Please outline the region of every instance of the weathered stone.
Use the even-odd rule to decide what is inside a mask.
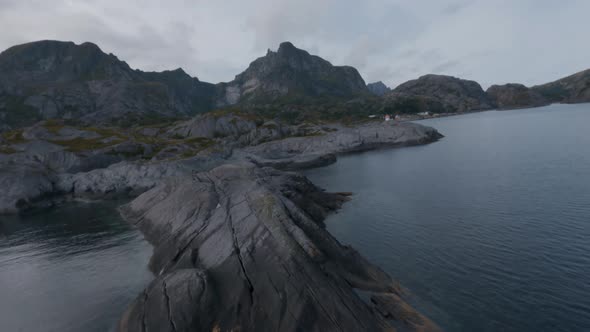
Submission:
[[[196,269],[180,269],[158,277],[151,284],[134,302],[123,316],[118,327],[120,331],[168,331],[172,332],[181,331],[205,331],[214,325],[214,314],[218,307],[215,302],[215,296],[212,287],[204,273]]]
[[[189,137],[196,137],[215,138],[228,137],[237,138],[256,129],[257,125],[255,121],[236,115],[230,113],[230,114],[220,116],[218,115],[210,113],[195,117],[174,127],[168,131],[168,135],[188,138]]]
[[[432,128],[410,123],[383,122],[379,121],[353,127],[337,126],[322,134],[304,137],[290,137],[283,139],[264,143],[254,146],[245,148],[243,152],[250,153],[249,159],[260,165],[276,166],[281,169],[291,169],[306,168],[328,164],[334,161],[334,154],[371,150],[377,148],[421,144],[435,141],[443,136]],[[299,168],[296,164],[302,164]]]
[[[357,295],[355,289],[383,293],[397,294],[397,285],[387,274],[369,263],[351,248],[340,245],[321,225],[325,214],[338,208],[347,197],[322,191],[300,175],[247,164],[227,164],[188,179],[178,178],[159,185],[143,194],[122,209],[123,215],[142,230],[155,249],[150,266],[160,276],[134,303],[123,318],[120,331],[170,330],[177,317],[208,317],[207,324],[184,318],[178,323],[188,330],[301,331],[393,331],[392,326]],[[197,272],[200,280],[208,280],[205,287],[216,296],[204,301],[188,292],[177,292],[165,306],[165,285],[181,271]],[[181,283],[185,289],[196,283],[193,278],[186,278]],[[177,313],[175,307],[178,302],[184,310],[183,314]],[[160,320],[142,320],[150,316],[160,317]],[[149,300],[155,294],[156,300]]]

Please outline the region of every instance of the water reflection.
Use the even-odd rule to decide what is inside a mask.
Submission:
[[[0,331],[104,331],[112,329],[127,304],[136,297],[152,278],[146,266],[152,249],[137,230],[133,229],[121,219],[116,208],[122,201],[96,203],[74,203],[47,211],[39,211],[23,216],[0,216]]]

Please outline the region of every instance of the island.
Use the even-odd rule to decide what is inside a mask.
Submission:
[[[325,192],[296,171],[335,163],[339,154],[432,143],[444,137],[435,129],[415,123],[394,121],[395,115],[428,113],[441,114],[545,105],[552,102],[580,102],[588,100],[587,71],[533,89],[517,84],[494,86],[485,92],[477,82],[441,75],[427,75],[390,89],[380,82],[368,86],[354,67],[336,66],[287,42],[257,59],[231,82],[211,84],[190,76],[181,69],[162,72],[141,72],[91,43],[41,41],[12,47],[0,54],[0,213],[11,214],[58,205],[71,200],[129,197],[130,202],[120,207],[120,214],[142,232],[155,249],[149,265],[155,279],[129,306],[118,324],[119,331],[391,331],[437,331],[441,328],[406,302],[403,288],[390,276],[351,248],[338,242],[325,228],[324,219],[351,199],[352,192]]]

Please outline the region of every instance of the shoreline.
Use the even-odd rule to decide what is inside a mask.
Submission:
[[[244,162],[225,164],[206,172],[195,174],[191,182],[176,180],[149,190],[120,209],[124,218],[138,227],[155,248],[150,264],[151,269],[158,272],[157,278],[124,314],[119,326],[119,331],[140,331],[161,328],[161,323],[148,317],[153,307],[183,308],[182,312],[218,317],[209,322],[201,319],[179,321],[176,312],[159,312],[172,326],[227,331],[237,328],[248,330],[294,330],[304,327],[309,331],[338,330],[365,330],[386,331],[398,324],[415,331],[441,331],[437,325],[405,302],[399,285],[380,268],[369,263],[352,248],[341,245],[324,227],[323,220],[327,215],[339,209],[349,198],[347,193],[328,193],[317,187],[302,175]],[[170,289],[186,284],[194,284],[201,292],[199,298],[178,294],[170,296]],[[428,139],[406,140],[403,145],[428,144],[441,138],[436,135]],[[378,146],[364,145],[353,150],[329,151],[338,154],[375,150]],[[206,289],[213,283],[220,299],[214,301]],[[368,291],[370,301],[366,302],[358,297],[356,290]],[[200,197],[197,201],[182,200],[189,192]],[[230,275],[240,275],[244,283],[227,280]],[[290,314],[276,312],[276,305],[284,307]],[[184,204],[190,204],[191,216],[186,217]],[[249,313],[236,314],[233,310],[239,307]],[[170,217],[161,211],[179,211]],[[402,145],[396,142],[389,146],[398,147]],[[215,244],[210,244],[210,238],[216,238]],[[186,239],[186,232],[193,234]],[[382,126],[391,130],[394,126]],[[412,129],[423,127],[412,125]]]
[[[420,116],[420,118],[412,119],[408,119],[397,121],[400,122],[416,122],[424,120],[434,119],[438,118],[451,117],[479,113],[496,111],[501,112],[511,111],[515,111],[529,109],[535,109],[540,108],[557,105],[571,105],[582,104],[580,103],[549,103],[551,104],[540,105],[536,105],[517,107],[503,108],[499,108],[479,110],[474,110],[458,113],[437,113],[436,116],[427,116],[429,117]]]
[[[379,149],[431,143],[443,137],[435,129],[412,123],[399,124],[372,122],[349,127],[337,124],[323,125],[322,135],[292,136],[240,148],[230,144],[227,152],[186,159],[147,163],[126,161],[81,173],[51,173],[32,165],[17,170],[19,177],[11,173],[12,168],[3,169],[0,179],[14,196],[4,197],[6,203],[16,202],[14,208],[21,209],[38,205],[46,206],[65,199],[103,199],[123,194],[135,196],[130,202],[119,208],[121,215],[140,230],[155,249],[148,265],[156,278],[123,314],[118,329],[124,331],[169,330],[294,330],[303,328],[310,331],[339,330],[390,331],[397,323],[416,331],[440,331],[436,324],[403,301],[400,287],[387,273],[369,262],[353,249],[338,242],[325,228],[322,220],[351,198],[347,193],[329,193],[314,185],[304,175],[288,171],[311,167],[320,167],[336,161],[336,155]],[[359,290],[368,292],[370,299],[367,303],[356,294]],[[23,176],[28,182],[14,181]],[[251,132],[244,134],[251,140]]]

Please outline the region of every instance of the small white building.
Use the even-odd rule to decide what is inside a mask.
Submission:
[[[384,120],[386,121],[390,121],[391,119],[391,117],[388,113],[386,116],[385,114]]]

